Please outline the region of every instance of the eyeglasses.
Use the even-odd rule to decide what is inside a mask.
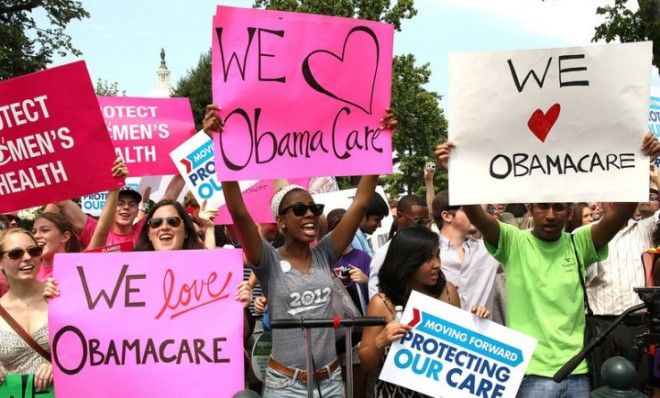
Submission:
[[[6,251],[0,251],[0,258],[6,253],[8,257],[12,260],[17,260],[23,258],[26,252],[27,252],[30,257],[33,258],[41,256],[43,252],[43,247],[37,246],[32,246],[26,249],[16,248]]]
[[[167,224],[172,227],[177,227],[181,224],[182,220],[180,217],[176,216],[172,217],[155,217],[149,220],[148,223],[149,227],[153,229],[160,227],[163,223],[165,220]]]
[[[414,218],[406,213],[404,212],[401,213],[416,224],[419,225],[428,225],[430,221],[429,218]]]
[[[323,204],[312,203],[312,204],[295,203],[282,209],[279,213],[279,215],[283,215],[290,209],[292,209],[293,214],[298,217],[302,217],[306,214],[309,209],[314,216],[320,216],[323,212],[325,205]]]
[[[537,203],[533,204],[533,206],[540,211],[547,211],[551,208],[556,212],[560,212],[565,211],[568,209],[568,205],[565,203]]]

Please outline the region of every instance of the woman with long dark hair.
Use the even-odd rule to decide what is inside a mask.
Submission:
[[[440,266],[440,252],[438,235],[424,226],[414,226],[402,230],[394,235],[379,273],[379,293],[372,298],[367,309],[367,316],[385,317],[388,325],[364,328],[359,351],[360,364],[368,374],[381,366],[392,342],[401,339],[410,328],[408,325],[402,324],[395,318],[395,307],[400,306],[405,307],[412,290],[416,291],[446,302],[460,308],[460,302],[456,288],[446,280]],[[378,380],[375,387],[375,397],[423,397],[423,395],[399,386]],[[489,313],[484,307],[478,307],[472,312],[481,317],[487,317]]]
[[[134,251],[152,251],[205,249],[197,234],[190,216],[179,202],[167,199],[159,202],[150,210],[146,217],[145,226],[141,231]]]

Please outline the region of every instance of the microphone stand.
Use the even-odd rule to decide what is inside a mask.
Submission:
[[[271,329],[284,329],[303,328],[306,363],[308,398],[313,398],[313,394],[315,381],[315,370],[312,363],[311,344],[311,328],[332,328],[345,327],[346,357],[346,398],[352,398],[353,394],[352,388],[353,384],[352,355],[353,350],[352,337],[353,327],[372,326],[381,326],[386,324],[384,317],[344,318],[338,318],[320,319],[301,319],[271,320]]]
[[[553,375],[552,379],[558,383],[565,379],[585,358],[593,349],[596,346],[601,343],[604,338],[612,332],[616,326],[623,322],[627,316],[642,309],[648,308],[644,302],[627,309],[616,318],[611,325],[586,344],[582,350],[568,361]],[[644,335],[636,337],[636,340],[643,337]],[[597,369],[592,369],[592,371],[600,371]]]

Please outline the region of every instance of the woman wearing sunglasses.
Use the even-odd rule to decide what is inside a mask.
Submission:
[[[10,287],[9,291],[0,298],[0,305],[18,325],[45,351],[49,351],[49,340],[47,322],[47,304],[42,295],[44,291],[44,284],[37,280],[43,250],[29,232],[18,227],[0,232],[0,269]],[[0,363],[3,367],[0,371],[0,383],[4,382],[4,372],[11,374],[34,374],[35,388],[39,391],[45,390],[52,381],[52,365],[34,349],[5,321],[4,317],[0,317]]]
[[[183,207],[179,202],[171,200],[160,200],[151,210],[146,217],[145,226],[140,233],[135,250],[140,251],[190,250],[199,249],[203,249],[204,247],[197,234],[193,224],[192,220]]]

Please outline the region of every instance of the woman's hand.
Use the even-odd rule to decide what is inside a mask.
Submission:
[[[473,306],[470,312],[480,318],[488,318],[490,314],[490,313],[485,307],[481,306]]]
[[[235,297],[237,301],[241,302],[244,308],[248,305],[252,298],[252,290],[249,285],[248,281],[244,281],[238,284],[238,290]]]
[[[375,344],[379,349],[383,349],[388,346],[393,342],[402,338],[411,328],[411,327],[406,324],[402,324],[396,321],[392,321],[386,325],[384,329],[380,331],[375,340]]]
[[[203,223],[205,227],[209,228],[214,226],[214,219],[218,213],[218,209],[213,209],[207,208],[207,200],[204,200],[201,205],[198,213],[198,217]]]
[[[254,299],[254,306],[256,315],[262,315],[265,313],[266,307],[268,303],[267,298],[263,296],[261,296]]]
[[[34,376],[34,384],[36,391],[45,391],[52,382],[53,380],[53,376],[52,365],[49,363],[43,363],[36,372]]]
[[[116,178],[120,178],[128,176],[128,168],[124,162],[121,157],[117,157],[114,162],[111,170],[112,174],[112,176]]]
[[[52,277],[50,277],[46,280],[44,289],[43,296],[45,299],[49,299],[60,296],[60,290],[59,290],[57,281]]]
[[[396,130],[398,126],[398,123],[392,110],[388,108],[384,116],[381,120],[382,125],[384,129],[391,130],[393,135],[396,133]]]
[[[224,123],[219,115],[220,107],[214,104],[210,104],[206,106],[206,112],[205,116],[203,120],[203,129],[207,135],[212,136],[212,132],[219,132],[223,131]]]
[[[362,270],[357,267],[350,264],[349,263],[349,267],[352,269],[349,271],[349,278],[354,282],[360,284],[364,284],[368,283],[368,277]]]

